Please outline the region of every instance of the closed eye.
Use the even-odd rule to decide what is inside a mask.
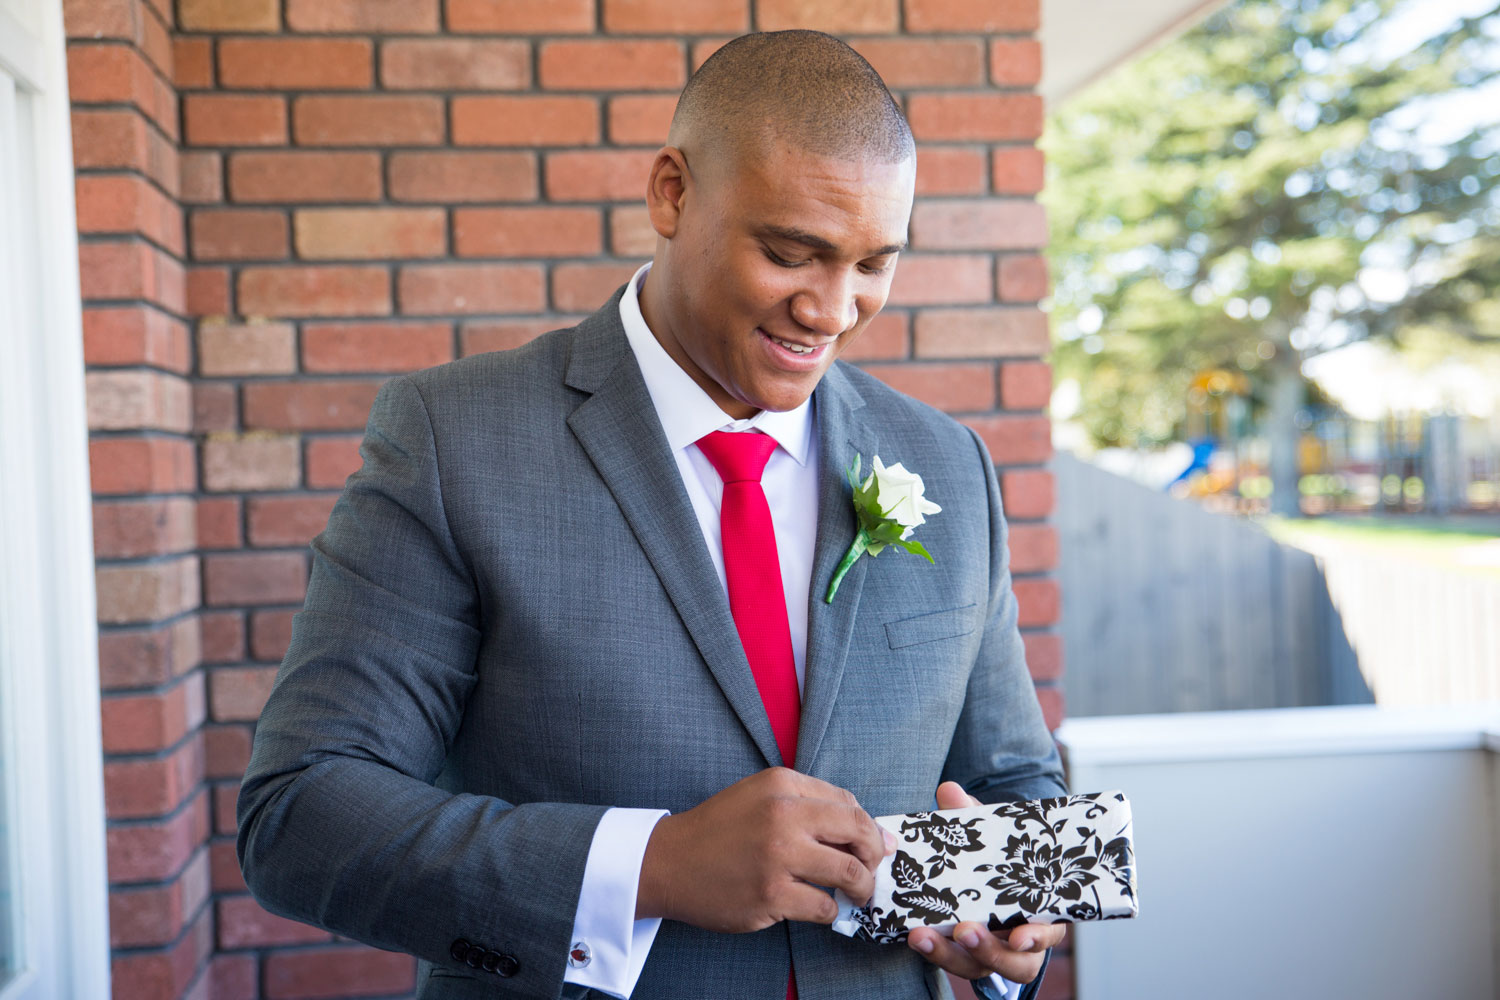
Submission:
[[[802,266],[807,261],[793,261],[782,257],[768,247],[763,246],[763,250],[765,254],[771,261],[779,266],[787,268],[794,268]]]

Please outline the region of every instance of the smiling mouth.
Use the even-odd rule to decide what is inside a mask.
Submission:
[[[808,346],[784,340],[772,335],[761,329],[762,334],[778,345],[798,355],[811,355],[819,352],[826,344]]]

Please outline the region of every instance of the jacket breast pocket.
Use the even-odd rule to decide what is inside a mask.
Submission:
[[[971,634],[978,625],[979,611],[977,604],[970,604],[961,607],[927,613],[884,623],[890,649],[899,649],[911,646]]]

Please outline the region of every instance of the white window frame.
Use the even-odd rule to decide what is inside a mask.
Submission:
[[[110,996],[110,947],[93,543],[70,116],[61,0],[0,0],[0,69],[4,70],[0,115],[8,115],[30,140],[0,145],[0,301],[0,714],[0,768],[4,768],[18,884],[21,972],[0,991],[0,1000]]]

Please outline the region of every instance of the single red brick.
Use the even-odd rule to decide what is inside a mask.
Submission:
[[[294,611],[289,610],[255,611],[251,616],[251,652],[255,659],[279,662],[284,658],[290,641]]]
[[[231,311],[229,287],[229,272],[227,268],[217,267],[194,267],[188,271],[185,277],[185,309],[190,317],[225,316]]]
[[[1031,195],[1040,192],[1044,184],[1045,164],[1041,150],[1028,146],[1018,147],[999,147],[994,149],[992,155],[992,186],[996,194],[1012,194]]]
[[[114,949],[158,947],[172,943],[181,932],[189,914],[195,913],[207,899],[208,889],[207,852],[197,852],[178,879],[165,885],[139,888],[117,888],[109,894],[110,945]]]
[[[389,276],[385,268],[377,266],[248,267],[239,273],[238,300],[241,314],[272,317],[295,316],[386,315],[391,309]]]
[[[361,467],[362,460],[359,450],[362,438],[358,435],[330,435],[310,438],[306,446],[307,486],[313,489],[342,488],[349,477]]]
[[[108,819],[133,819],[165,815],[173,811],[202,783],[204,776],[204,750],[201,738],[195,736],[184,740],[164,756],[142,759],[120,760],[105,760],[103,770],[106,815]]]
[[[189,371],[187,325],[156,309],[149,306],[86,307],[82,314],[84,361],[89,366],[147,365],[182,373]]]
[[[288,253],[288,225],[284,213],[277,211],[241,209],[198,209],[191,216],[191,238],[193,258],[200,261],[272,260],[285,258]]]
[[[792,29],[812,29],[834,34],[887,33],[898,30],[897,0],[758,0],[756,8],[756,26],[758,30],[769,31]]]
[[[180,157],[180,195],[184,205],[213,204],[224,201],[223,176],[223,156],[220,152],[184,150]]]
[[[203,728],[204,762],[205,776],[209,778],[226,779],[238,779],[243,777],[250,758],[253,741],[252,727],[241,724],[207,724]]]
[[[942,87],[973,87],[981,85],[984,79],[984,51],[977,40],[943,40],[903,38],[855,40],[852,45],[878,72],[888,87],[895,89]]]
[[[549,34],[592,33],[595,29],[594,0],[550,0],[541,4],[533,0],[447,0],[447,30],[457,33]]]
[[[864,369],[884,381],[893,388],[949,412],[975,411],[992,409],[995,404],[995,375],[993,364],[977,362],[967,364],[917,363],[866,365]]]
[[[552,279],[552,302],[554,309],[561,311],[592,311],[602,306],[617,289],[627,281],[639,266],[634,264],[589,263],[557,265],[554,269]]]
[[[184,496],[107,502],[95,502],[93,506],[94,552],[98,559],[124,559],[191,551],[196,545],[195,507],[192,500]]]
[[[148,429],[186,433],[192,430],[189,383],[178,376],[149,370],[117,370],[92,371],[85,375],[88,426],[93,430],[125,430]]]
[[[177,27],[185,31],[222,32],[274,32],[280,28],[279,0],[178,0]]]
[[[1012,584],[1019,608],[1018,624],[1022,627],[1056,625],[1060,612],[1060,589],[1056,580],[1051,578],[1018,578]]]
[[[163,251],[138,240],[118,242],[85,243],[79,246],[79,275],[83,299],[142,299],[175,313],[181,312],[185,301],[185,275],[181,262]]]
[[[1048,235],[1045,213],[1040,205],[1030,200],[967,199],[963,200],[920,200],[914,208],[911,220],[911,235],[913,246],[925,249],[1008,249],[1041,247],[1046,244]]]
[[[591,150],[549,153],[545,157],[545,187],[548,198],[559,201],[641,201],[644,197],[650,171],[655,159],[656,150]]]
[[[461,354],[465,356],[492,351],[509,350],[529,342],[543,333],[573,325],[571,321],[561,317],[548,318],[507,320],[465,323],[461,332]]]
[[[188,672],[203,662],[197,616],[187,616],[168,625],[139,628],[101,630],[98,644],[101,685],[104,690],[160,686]]]
[[[317,90],[367,89],[373,85],[373,44],[367,39],[279,37],[271,38],[221,39],[218,44],[219,85],[226,89]]]
[[[101,720],[102,746],[106,754],[135,753],[150,753],[174,746],[188,733],[202,723],[204,716],[204,685],[201,673],[193,672],[159,694],[107,694],[101,698]]]
[[[326,527],[338,494],[263,497],[251,497],[248,502],[248,516],[250,543],[258,547],[307,546],[315,536]]]
[[[286,144],[288,136],[286,102],[282,96],[222,94],[186,94],[183,100],[185,139],[188,145],[205,146],[273,146]]]
[[[96,495],[191,492],[196,486],[196,471],[192,444],[187,439],[126,437],[93,438],[89,443],[92,490]]]
[[[101,564],[95,569],[98,619],[101,623],[118,624],[138,623],[162,620],[195,609],[199,602],[198,564],[195,557],[186,557],[141,564]]]
[[[677,103],[677,95],[631,95],[611,98],[609,102],[609,141],[618,145],[661,145],[666,143],[670,125]]]
[[[372,259],[438,257],[446,255],[447,238],[446,213],[439,208],[320,208],[299,210],[294,213],[295,244],[299,257],[306,259]]]
[[[596,256],[603,251],[603,225],[600,210],[592,208],[522,207],[518,208],[481,208],[459,209],[454,212],[454,248],[459,257],[565,257]]]
[[[1046,315],[1032,308],[928,309],[917,316],[915,334],[915,352],[918,357],[942,358],[961,357],[1038,357],[1050,351],[1050,337]]]
[[[307,561],[303,553],[262,552],[209,553],[204,558],[203,574],[206,605],[216,607],[232,605],[286,604],[302,602],[307,580]]]
[[[1008,361],[1002,366],[1000,381],[1001,402],[1005,410],[1026,410],[1043,409],[1049,404],[1052,386],[1051,365],[1041,361]]]
[[[1035,139],[1041,134],[1043,110],[1041,98],[1031,94],[915,94],[908,101],[907,114],[913,133],[919,141],[985,141]]]
[[[1034,39],[998,38],[990,41],[990,68],[991,82],[1001,86],[1032,87],[1040,82],[1042,70],[1042,51],[1040,42]]]
[[[711,3],[683,3],[678,0],[604,0],[603,19],[605,32],[612,34],[650,34],[677,35],[715,33],[737,34],[746,31],[749,25],[749,0],[717,0]]]
[[[217,722],[252,722],[257,720],[269,696],[278,668],[274,666],[256,666],[252,667],[214,667],[210,672],[209,685],[213,719]]]
[[[332,940],[330,933],[319,928],[279,916],[266,911],[249,895],[224,897],[216,901],[219,948],[226,950],[273,945],[298,944]]]
[[[338,96],[300,96],[293,100],[293,134],[298,145],[343,146],[347,145],[414,146],[443,144],[445,136],[444,103],[441,98],[426,96],[390,96],[373,94]]]
[[[566,146],[597,143],[599,139],[599,107],[592,98],[526,95],[522,96],[457,96],[452,101],[453,142],[457,145],[545,146]]]
[[[544,308],[545,291],[543,273],[541,266],[526,264],[435,264],[402,266],[398,279],[399,310],[404,314],[433,315],[473,313],[539,312]]]
[[[1050,686],[1037,686],[1036,693],[1043,715],[1045,723],[1049,730],[1055,730],[1062,722],[1066,714],[1065,694],[1060,687]],[[1046,989],[1042,989],[1041,996],[1072,997],[1072,992],[1052,994]],[[1050,974],[1045,982],[1051,982],[1053,978]],[[1058,981],[1062,983],[1062,978],[1059,974]]]
[[[982,194],[986,187],[986,155],[981,149],[958,147],[932,147],[924,146],[917,149],[916,192],[917,196]]]
[[[145,170],[149,154],[147,125],[143,116],[133,109],[91,109],[80,107],[73,110],[71,119],[73,142],[74,166],[79,169],[94,168],[129,168]]]
[[[340,945],[329,947],[289,950],[268,954],[265,960],[263,987],[267,1000],[315,1000],[350,995],[410,991],[415,983],[415,960],[412,956],[374,949],[361,945]]]
[[[347,32],[359,34],[400,33],[431,33],[439,30],[439,0],[287,0],[286,13],[288,27],[299,32]]]
[[[453,331],[448,323],[398,322],[394,323],[311,323],[304,326],[302,342],[303,369],[308,372],[396,372],[422,369],[453,360]]]
[[[536,155],[528,152],[396,152],[390,156],[390,191],[393,200],[437,203],[531,201],[536,199],[539,191]]]
[[[1058,560],[1058,536],[1055,528],[1047,524],[1025,523],[1011,523],[1009,527],[1008,541],[1010,556],[1010,569],[1013,574],[1024,574],[1055,568]]]
[[[128,175],[82,175],[75,180],[75,204],[79,233],[138,233],[179,257],[185,254],[182,208],[144,177]]]
[[[537,73],[541,86],[548,89],[593,90],[680,90],[687,81],[686,54],[680,42],[669,40],[644,40],[592,39],[542,42]]]
[[[204,983],[198,972],[209,960],[213,950],[211,909],[205,906],[200,908],[173,945],[165,951],[147,950],[117,953],[111,960],[111,987],[113,995],[120,997],[184,997],[188,1000],[203,1000],[200,987],[193,987],[194,982]]]
[[[204,490],[211,492],[238,492],[276,490],[296,488],[299,479],[298,440],[293,436],[254,432],[246,434],[212,434],[203,442],[203,472]]]
[[[246,640],[247,632],[244,613],[236,611],[205,611],[199,614],[202,631],[203,661],[208,664],[237,662],[246,658]]]
[[[282,203],[378,201],[382,195],[380,154],[371,152],[321,152],[282,151],[237,153],[229,157],[229,196],[237,202]]]
[[[213,39],[205,37],[177,37],[172,40],[173,51],[172,75],[174,84],[179,90],[202,89],[213,89],[215,85],[214,70]]]
[[[1007,414],[965,417],[962,421],[976,431],[984,441],[997,465],[1042,463],[1048,460],[1052,454],[1050,421],[1044,416],[1022,416]]]
[[[238,386],[232,383],[214,383],[198,381],[193,384],[194,430],[198,433],[231,432],[238,430]]]
[[[212,828],[215,833],[221,835],[233,835],[237,833],[236,804],[240,782],[210,782],[212,814]]]
[[[252,953],[213,954],[209,969],[210,996],[215,1000],[259,1000],[258,957]],[[242,892],[245,888],[242,880],[238,890]],[[214,892],[221,891],[215,882]]]
[[[1054,681],[1060,678],[1063,672],[1063,645],[1061,636],[1051,632],[1028,632],[1023,635],[1026,661],[1030,675],[1034,681]]]
[[[191,795],[186,806],[162,821],[111,827],[106,830],[109,879],[111,885],[171,879],[184,869],[208,834],[208,797],[205,789]]]
[[[244,422],[248,428],[276,430],[322,430],[363,428],[380,385],[379,381],[353,380],[304,380],[293,381],[262,381],[246,384],[242,389]]]
[[[977,255],[925,254],[903,253],[897,266],[888,300],[891,305],[935,305],[989,302],[992,297],[992,272],[989,258]]]
[[[653,255],[658,236],[651,223],[648,210],[644,205],[623,205],[610,208],[610,246],[613,256],[646,258]]]
[[[205,321],[199,326],[198,337],[199,374],[206,376],[229,376],[275,374],[290,374],[296,367],[294,326],[287,322],[267,322],[235,323],[220,321]]]
[[[1029,254],[1011,254],[1002,257],[997,265],[997,284],[1001,301],[1012,301],[1035,302],[1045,297],[1048,292],[1048,271],[1045,259],[1039,255]]]
[[[200,549],[206,550],[239,548],[243,546],[241,526],[241,501],[234,497],[215,497],[211,498],[200,498],[197,502],[197,542]]]
[[[885,310],[876,315],[854,341],[846,346],[839,358],[846,361],[896,360],[909,357],[909,316],[905,312]]]
[[[1024,32],[1037,30],[1040,24],[1040,0],[905,0],[905,27],[908,32]]]
[[[385,42],[381,51],[381,86],[388,90],[411,89],[447,90],[525,90],[531,82],[530,43],[517,40],[480,40],[444,38],[439,39],[402,39]]]
[[[214,893],[219,895],[248,891],[239,862],[234,839],[217,839],[210,844],[209,849],[211,872],[211,886]],[[259,1000],[259,992],[251,991],[243,1000]],[[259,960],[253,953],[243,955],[254,962]],[[249,729],[245,726],[241,725],[233,728]]]
[[[1055,483],[1052,473],[1043,469],[1007,469],[1001,475],[1001,491],[1004,510],[1007,517],[1013,519],[1042,518],[1053,512],[1055,501]]]
[[[133,7],[105,2],[92,2],[84,3],[71,0],[63,5],[65,36],[70,39],[97,39],[106,38],[134,40],[136,11]]]

